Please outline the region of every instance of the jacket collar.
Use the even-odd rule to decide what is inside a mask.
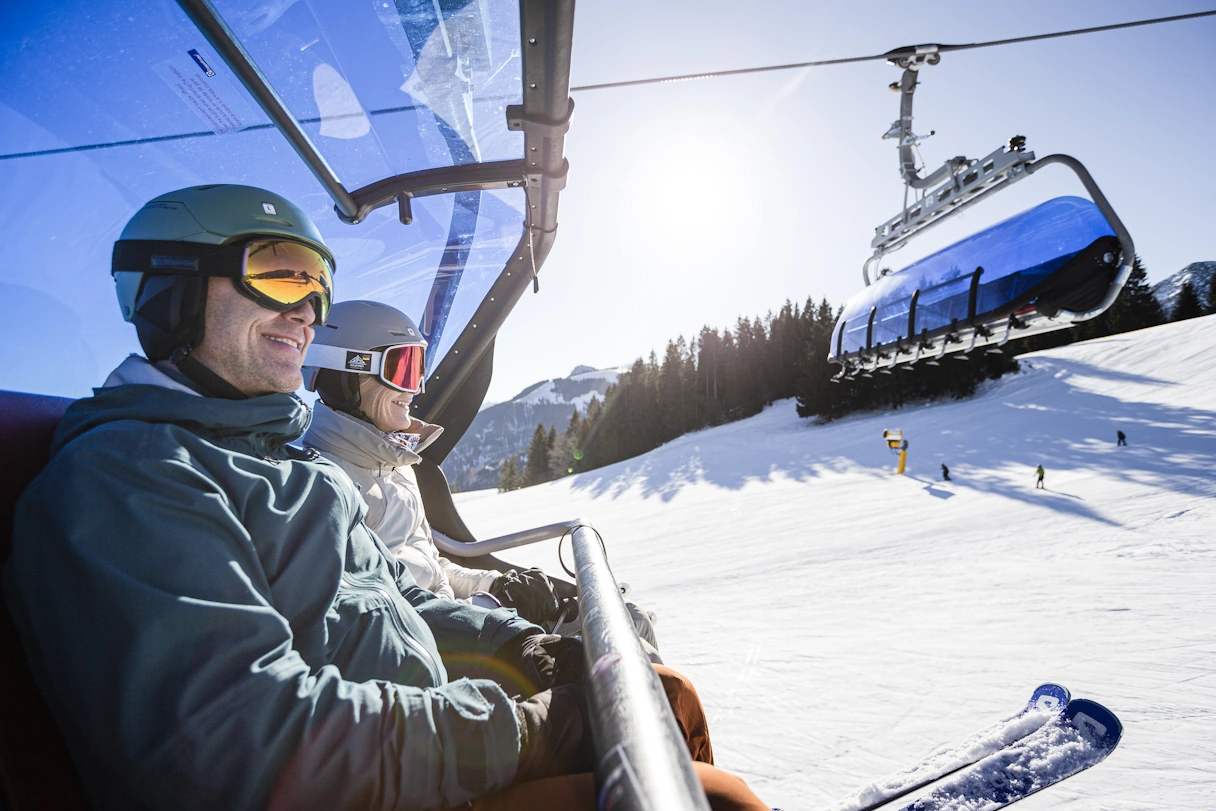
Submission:
[[[408,433],[421,437],[412,449],[396,434],[385,434],[369,423],[334,409],[319,401],[314,406],[312,423],[303,441],[306,446],[311,447],[325,455],[335,456],[366,469],[374,469],[386,466],[393,468],[409,466],[421,461],[420,452],[438,438],[444,428],[415,419]]]

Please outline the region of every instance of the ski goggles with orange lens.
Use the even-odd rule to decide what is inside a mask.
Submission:
[[[315,342],[309,346],[303,365],[307,367],[377,375],[380,381],[388,387],[407,393],[416,394],[425,391],[425,345],[415,344],[389,346],[375,350],[354,350]]]
[[[327,320],[333,299],[333,264],[331,259],[313,247],[294,241],[274,239],[257,239],[234,244],[216,245],[175,241],[141,240],[120,240],[115,243],[112,259],[112,272],[133,272],[158,274],[233,278],[239,291],[261,305],[278,312],[287,312],[311,300],[317,317],[316,324],[322,324]]]
[[[278,240],[246,242],[242,262],[242,271],[239,282],[250,297],[264,306],[282,312],[290,311],[312,298],[318,317],[316,322],[323,325],[328,318],[333,298],[333,270],[329,260],[314,248],[301,243]]]

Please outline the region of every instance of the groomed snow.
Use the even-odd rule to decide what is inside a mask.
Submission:
[[[482,491],[456,496],[462,514],[478,536],[487,537],[569,518],[585,517],[603,533],[615,575],[632,586],[631,597],[659,615],[658,636],[665,660],[693,677],[708,711],[718,765],[743,775],[772,806],[811,811],[1016,711],[1040,682],[1055,681],[1114,710],[1126,727],[1121,745],[1106,762],[1024,801],[1023,809],[1216,809],[1216,316],[1023,356],[1021,373],[986,385],[976,397],[818,425],[797,417],[793,401],[780,402],[752,419],[683,437],[649,454],[597,471],[506,494]],[[503,554],[513,562],[560,572],[553,541]],[[899,427],[910,442],[908,474],[897,477],[880,433]],[[1033,469],[1046,467],[1046,490],[1035,491]],[[940,463],[949,464],[953,482],[940,482]],[[1128,447],[1115,447],[1116,428],[1128,434]]]

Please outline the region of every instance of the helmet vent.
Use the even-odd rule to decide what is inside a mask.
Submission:
[[[254,217],[255,220],[285,227],[294,228],[294,224],[286,220],[277,217],[263,216],[259,215]]]

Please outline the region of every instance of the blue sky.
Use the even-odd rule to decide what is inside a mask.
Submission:
[[[507,399],[535,381],[567,375],[576,365],[616,366],[664,349],[667,341],[814,297],[838,305],[858,291],[874,225],[896,214],[903,198],[894,145],[880,138],[898,113],[898,97],[886,90],[900,70],[877,62],[580,93],[566,145],[571,168],[561,200],[556,244],[540,274],[540,295],[526,293],[498,337],[490,401]],[[930,170],[952,155],[982,157],[1019,133],[1040,157],[1059,151],[1083,160],[1124,220],[1154,281],[1194,261],[1216,258],[1210,243],[1216,168],[1208,145],[1216,128],[1216,17],[1192,21],[945,55],[940,65],[925,69],[915,100],[915,132],[937,131],[920,150]],[[420,238],[422,224],[401,232],[389,208],[350,230],[332,221],[331,201],[272,129],[186,142],[163,153],[122,148],[5,162],[0,227],[11,252],[0,285],[9,316],[0,321],[0,387],[81,396],[129,351],[138,351],[134,330],[119,319],[106,267],[112,241],[140,203],[171,188],[202,182],[249,182],[285,193],[321,222],[339,256],[338,298],[365,297],[410,286],[390,254],[352,275],[348,260],[365,247]],[[580,0],[575,16],[573,85],[878,53],[903,45],[986,41],[1216,8],[1216,0],[965,2],[766,2]],[[0,103],[0,124],[9,145],[44,143],[49,131],[91,126],[92,93],[154,103],[130,82],[161,83],[151,71],[123,76],[125,43],[103,40],[65,5],[4,8],[3,97],[37,109],[40,124]],[[1082,192],[1066,171],[1053,166],[890,257],[894,268],[1049,197]],[[126,26],[146,25],[160,34],[131,48],[153,52],[199,40],[178,11],[160,0],[127,0],[89,10],[95,16],[128,14]],[[298,21],[339,8],[333,3],[223,0],[222,8],[242,26],[266,9],[285,14],[266,34],[287,37]],[[96,48],[61,64],[28,57],[44,39],[71,53],[79,37]],[[190,111],[170,105],[148,110],[147,120],[177,116],[166,133],[198,127]],[[332,156],[379,155],[356,137],[325,141]],[[417,209],[442,226],[450,199],[439,195]],[[492,250],[471,273],[496,273],[502,262]],[[74,134],[72,144],[126,135],[89,131]],[[500,217],[509,252],[519,225]],[[311,105],[313,88],[283,85]],[[318,59],[314,40],[300,48]],[[397,98],[396,78],[384,90]]]
[[[577,109],[567,141],[570,181],[562,197],[557,241],[541,274],[540,295],[526,294],[499,336],[490,400],[507,399],[535,380],[566,375],[577,364],[627,364],[681,334],[690,338],[705,324],[718,327],[812,296],[840,304],[863,286],[860,271],[875,225],[898,212],[902,198],[895,147],[880,138],[898,114],[898,97],[886,90],[900,70],[877,62],[573,94]],[[920,149],[930,170],[954,154],[981,157],[1020,133],[1039,157],[1062,151],[1085,163],[1128,227],[1154,282],[1194,261],[1216,259],[1209,235],[1216,212],[1216,164],[1209,145],[1216,121],[1216,17],[951,54],[925,72],[915,98],[915,132],[937,131]],[[903,45],[984,41],[1214,9],[1212,2],[864,2],[774,2],[746,4],[706,1],[580,0],[576,13],[573,85],[878,53]],[[1053,166],[890,258],[900,268],[928,250],[1058,194],[1083,192],[1067,171]]]

